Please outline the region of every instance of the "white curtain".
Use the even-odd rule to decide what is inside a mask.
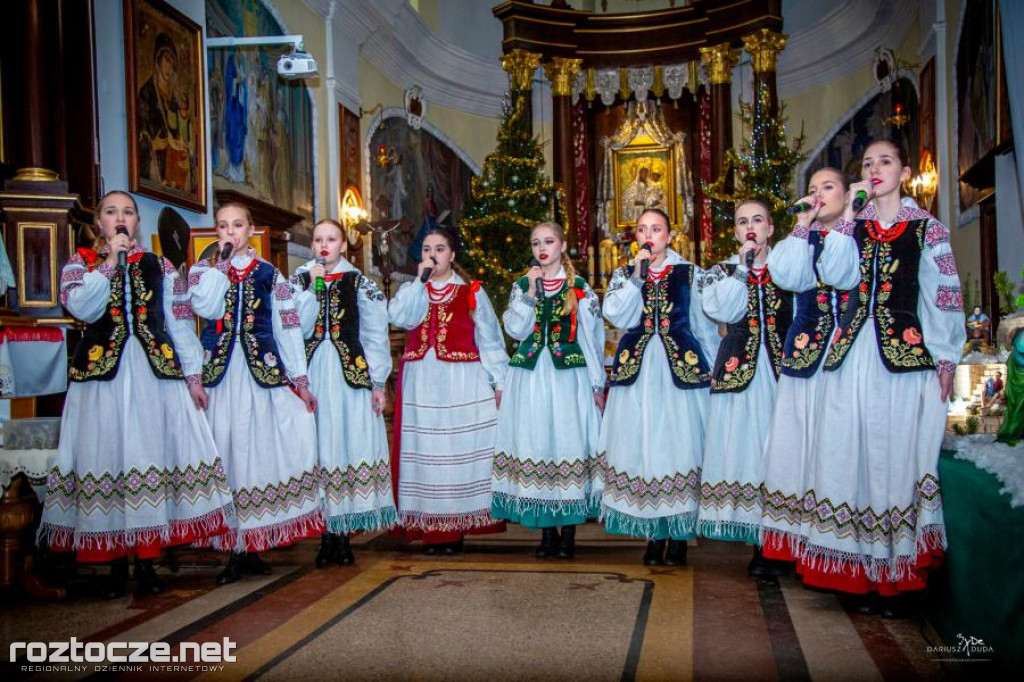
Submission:
[[[1007,69],[1007,88],[1012,126],[1017,149],[1024,148],[1024,107],[1024,78],[1020,73],[1021,65],[1024,65],[1024,3],[1019,0],[1005,0],[999,3],[1003,53],[1003,61]],[[1024,173],[1020,173],[1020,164],[1017,166],[1017,180],[1020,196],[1024,196]]]

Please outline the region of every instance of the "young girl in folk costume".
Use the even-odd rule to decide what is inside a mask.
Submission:
[[[514,284],[508,308],[503,315],[505,331],[521,343],[510,363],[503,402],[498,421],[498,441],[494,463],[492,516],[543,529],[537,556],[570,558],[574,555],[576,525],[600,514],[601,474],[597,459],[605,373],[603,367],[604,328],[598,299],[565,256],[567,244],[561,225],[541,222],[531,232],[531,249],[538,264]]]
[[[825,362],[826,375],[815,442],[816,460],[801,534],[803,546],[798,566],[806,584],[856,593],[889,596],[924,588],[927,569],[942,555],[945,539],[937,466],[954,372],[966,339],[961,292],[947,229],[923,209],[901,203],[900,186],[912,173],[899,146],[882,139],[866,147],[862,163],[862,182],[850,186],[850,200],[841,219],[827,239],[818,267],[824,282],[840,290],[853,290]],[[872,199],[857,215],[852,205],[859,192]],[[894,616],[903,605],[889,601],[882,608]]]
[[[809,208],[797,214],[797,221],[790,235],[777,244],[768,257],[767,264],[774,281],[780,288],[796,293],[796,310],[783,349],[781,375],[778,380],[776,401],[765,457],[764,485],[762,491],[761,542],[763,556],[770,560],[793,561],[798,556],[801,519],[804,512],[807,470],[813,460],[815,431],[820,415],[819,407],[824,375],[822,364],[839,322],[840,306],[847,293],[839,293],[821,281],[818,264],[827,236],[842,215],[846,202],[846,181],[838,169],[825,167],[812,174],[808,195],[799,202]]]
[[[680,565],[686,562],[686,541],[695,535],[710,374],[709,359],[716,353],[719,341],[716,324],[704,315],[697,283],[703,272],[668,247],[671,240],[670,219],[659,209],[643,210],[636,224],[637,243],[643,245],[631,265],[615,270],[603,303],[603,317],[625,333],[618,345],[611,378],[611,385],[599,446],[606,459],[603,500],[603,516],[607,532],[648,538],[648,544],[643,560],[645,565]],[[640,275],[647,266],[646,278]]]
[[[267,574],[270,570],[255,553],[323,532],[324,524],[318,497],[315,409],[316,402],[309,389],[300,323],[289,285],[272,264],[258,257],[248,242],[255,230],[248,210],[238,203],[221,205],[216,214],[218,254],[193,266],[189,274],[191,303],[196,314],[207,320],[200,336],[205,352],[203,380],[210,397],[209,420],[233,490],[236,517],[231,532],[218,539],[217,546],[233,550],[228,565],[218,577],[219,584],[232,583],[244,574]]]
[[[700,502],[700,534],[706,538],[757,543],[761,517],[760,495],[764,472],[764,454],[768,439],[784,342],[793,314],[792,295],[778,287],[766,265],[769,238],[774,232],[770,211],[762,201],[748,200],[738,204],[735,211],[735,235],[741,246],[738,255],[717,266],[709,274],[703,286],[703,307],[708,316],[727,325],[727,332],[716,357],[712,378],[708,433],[705,438],[704,463]],[[768,573],[769,569],[756,549],[749,570],[753,575]]]
[[[418,278],[403,285],[388,306],[392,325],[410,330],[402,364],[394,444],[393,473],[398,479],[398,510],[408,539],[422,538],[428,554],[460,552],[465,532],[495,532],[503,529],[504,524],[495,525],[491,517],[491,470],[495,452],[497,412],[508,362],[501,330],[489,299],[478,281],[468,282],[454,270],[457,238],[445,228],[431,229],[424,238]]]
[[[312,246],[317,259],[297,268],[296,278],[309,284],[294,294],[306,342],[311,389],[318,398],[317,425],[320,481],[327,526],[316,561],[318,568],[328,563],[351,564],[355,560],[348,541],[350,532],[385,528],[397,524],[397,515],[393,499],[387,437],[382,414],[385,404],[384,386],[392,367],[388,330],[387,300],[374,282],[363,275],[345,258],[348,243],[343,225],[333,220],[323,220],[314,227]]]
[[[166,260],[136,245],[140,217],[133,197],[115,190],[105,195],[98,204],[96,223],[105,245],[98,250],[79,249],[62,271],[60,303],[87,327],[72,360],[57,460],[50,475],[40,531],[54,551],[76,551],[79,562],[113,561],[106,597],[123,595],[128,576],[128,556],[134,554],[139,593],[155,594],[163,589],[151,563],[163,547],[196,541],[224,531],[231,504],[227,481],[210,430],[201,412],[208,404],[200,379],[203,352],[196,337],[184,283]]]

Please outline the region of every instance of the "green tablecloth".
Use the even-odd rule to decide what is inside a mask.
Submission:
[[[1001,666],[1019,666],[1024,664],[1024,508],[1011,508],[1009,496],[998,493],[1001,486],[996,477],[968,461],[955,459],[952,451],[943,451],[938,465],[948,545],[944,566],[933,577],[928,619],[949,646],[958,644],[957,634],[980,638],[995,649],[993,656]]]

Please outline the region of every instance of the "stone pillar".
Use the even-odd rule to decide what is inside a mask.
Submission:
[[[577,227],[575,197],[575,174],[572,129],[572,86],[575,76],[580,71],[582,59],[556,57],[544,64],[544,69],[552,87],[553,115],[553,135],[552,139],[554,182],[562,189],[562,199],[560,203],[564,210],[566,234],[570,245],[577,245]]]
[[[722,43],[711,47],[700,48],[702,61],[708,66],[709,74],[712,124],[711,129],[711,173],[713,181],[717,180],[722,170],[726,150],[732,147],[731,77],[733,68],[738,64],[741,50],[732,48],[729,43]],[[731,177],[726,187],[731,188]]]

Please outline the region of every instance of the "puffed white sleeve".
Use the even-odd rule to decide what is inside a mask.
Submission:
[[[711,319],[727,324],[738,322],[746,315],[748,301],[747,280],[749,271],[743,264],[737,264],[734,272],[730,275],[721,263],[705,273],[701,289],[702,309]]]
[[[787,291],[799,293],[816,288],[817,280],[814,270],[814,248],[808,241],[809,230],[798,226],[784,239],[779,242],[769,253],[767,260],[767,266],[773,280],[777,286]]]
[[[481,363],[492,385],[497,390],[502,390],[509,361],[504,339],[496,314],[486,292],[481,288],[474,293],[475,301],[475,308],[473,317],[475,330],[474,339],[481,358]]]
[[[72,316],[86,323],[95,322],[103,315],[107,307],[110,295],[110,279],[114,273],[114,268],[105,264],[90,272],[81,256],[76,253],[68,262],[62,270],[59,299],[61,303]]]
[[[965,319],[962,293],[956,265],[949,241],[949,233],[946,227],[936,220],[930,219],[926,230],[925,245],[920,257],[919,274],[920,292],[917,310],[926,347],[936,363],[938,373],[953,373],[961,358],[966,339]]]
[[[606,374],[604,368],[605,327],[601,312],[601,304],[593,290],[588,285],[584,285],[585,296],[578,301],[577,324],[577,337],[585,358],[591,385],[595,392],[603,389],[606,381]]]
[[[714,364],[721,341],[718,324],[715,320],[708,316],[704,309],[702,287],[704,279],[708,277],[709,273],[694,265],[694,283],[691,287],[691,298],[689,314],[691,328],[705,353],[705,358],[709,364]]]
[[[225,313],[225,303],[224,299],[230,284],[225,271],[231,266],[227,261],[220,262],[217,267],[210,267],[209,262],[204,260],[196,263],[190,268],[188,276],[188,295],[194,314],[208,320],[220,319]]]
[[[603,316],[615,327],[623,330],[631,328],[638,324],[641,318],[643,310],[643,300],[642,293],[638,279],[629,277],[625,266],[615,269],[606,291],[602,308]]]
[[[524,341],[533,331],[536,319],[536,303],[535,299],[528,297],[518,284],[513,284],[510,294],[508,306],[502,316],[505,332],[512,338],[518,341]]]
[[[827,236],[820,256],[818,260],[818,271],[824,283],[840,291],[848,291],[854,289],[860,281],[860,256],[855,238],[853,238],[855,223],[841,218]]]
[[[383,388],[392,370],[392,360],[388,330],[388,314],[387,299],[374,280],[360,274],[357,287],[357,304],[359,312],[359,338],[367,361],[370,378],[374,388]]]
[[[273,294],[272,315],[275,341],[292,385],[308,387],[307,364],[299,317],[294,302],[290,285],[279,272],[275,272],[276,280]]]
[[[295,307],[299,316],[301,331],[304,339],[312,337],[319,310],[319,300],[314,292],[303,288],[300,283],[292,278],[289,282]]]
[[[389,321],[393,325],[402,329],[413,329],[420,325],[425,318],[429,308],[426,284],[420,282],[418,278],[402,285],[396,294],[388,304]]]
[[[164,270],[163,302],[165,323],[182,367],[187,383],[191,385],[200,383],[204,352],[200,342],[195,332],[195,322],[188,295],[187,285],[169,261],[162,259]]]

